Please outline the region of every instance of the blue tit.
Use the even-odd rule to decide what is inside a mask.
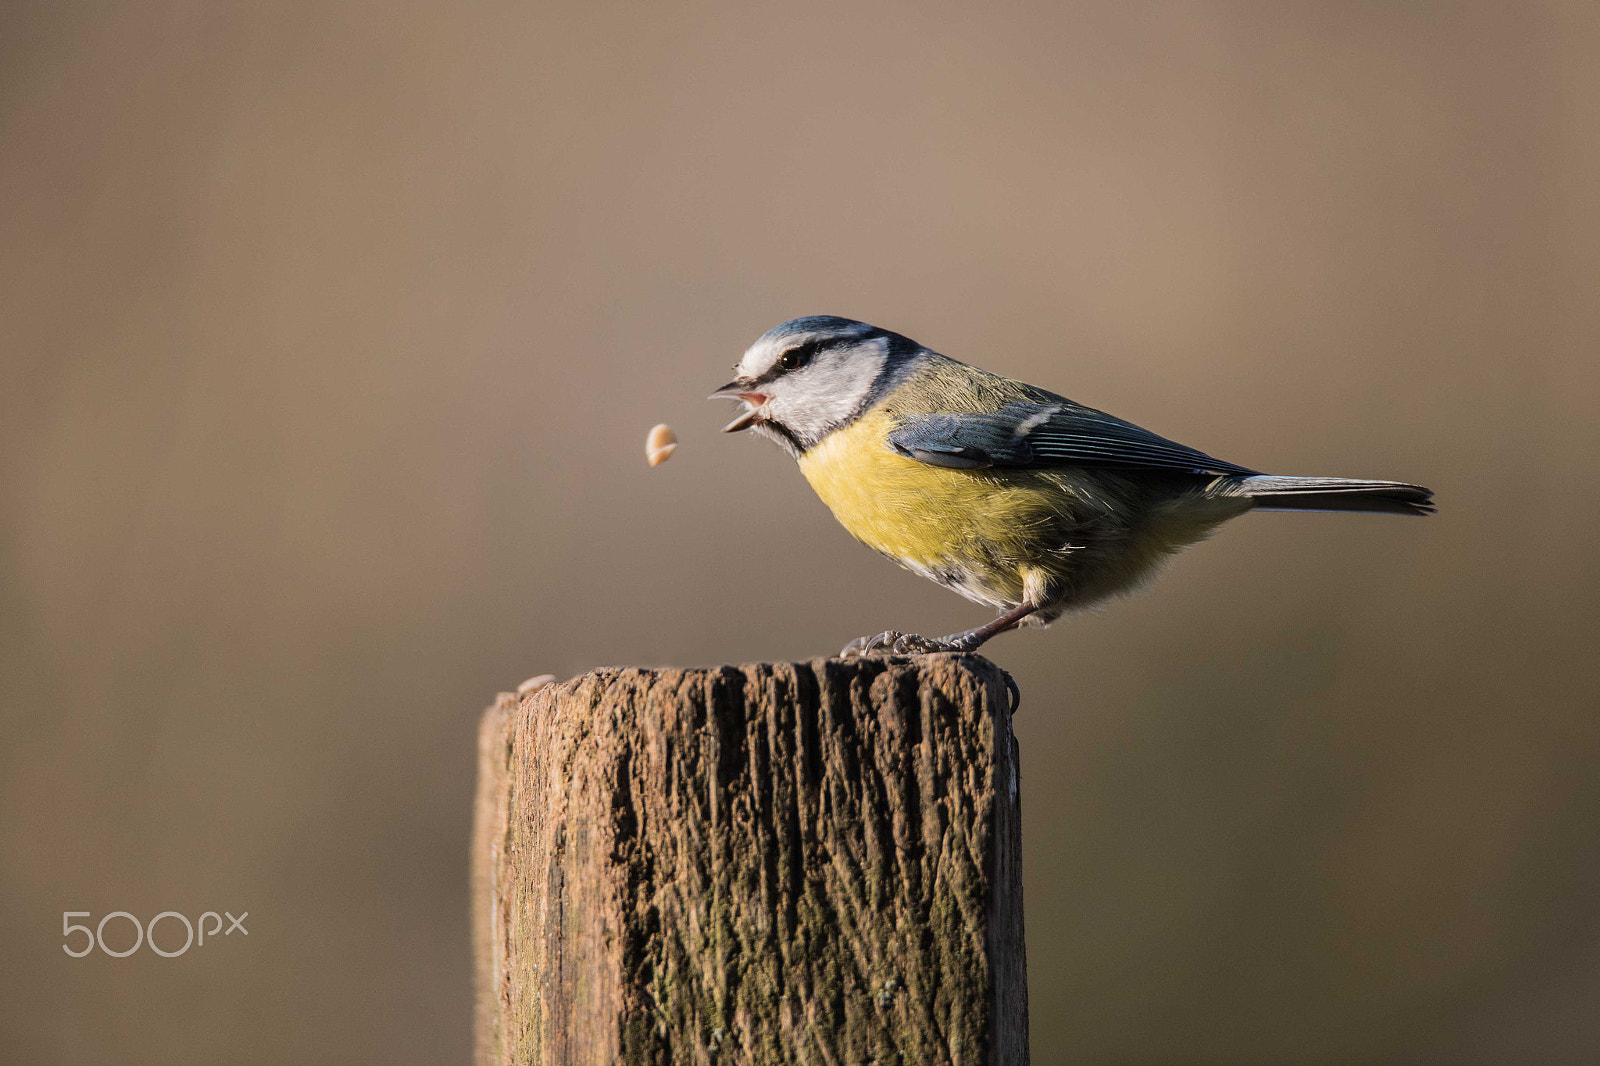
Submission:
[[[745,404],[726,432],[754,429],[791,453],[814,490],[851,535],[905,567],[1001,613],[987,624],[937,640],[891,631],[847,644],[844,655],[975,650],[992,636],[1022,625],[1045,626],[1067,612],[1136,588],[1175,552],[1208,536],[1220,523],[1254,509],[1364,511],[1417,515],[1432,513],[1430,489],[1394,481],[1268,475],[1225,462],[1053,393],[949,359],[897,333],[836,316],[794,318],[759,337],[738,362],[736,379],[712,394]]]

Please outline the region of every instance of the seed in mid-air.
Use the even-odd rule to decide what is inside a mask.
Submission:
[[[646,455],[650,466],[657,466],[666,461],[677,448],[677,439],[671,427],[666,424],[658,424],[649,433],[646,443]]]

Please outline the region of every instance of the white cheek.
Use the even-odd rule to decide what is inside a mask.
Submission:
[[[774,397],[768,404],[775,418],[805,438],[815,436],[835,417],[832,398],[805,390],[792,389]]]
[[[808,372],[789,379],[770,402],[774,416],[804,438],[817,439],[844,422],[857,412],[872,388],[885,361],[858,350],[852,353],[842,352]]]

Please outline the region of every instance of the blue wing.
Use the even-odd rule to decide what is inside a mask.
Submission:
[[[1210,475],[1248,475],[1257,471],[1224,462],[1109,415],[1063,400],[1055,401],[1012,401],[990,414],[924,414],[904,416],[888,436],[889,445],[902,455],[932,465],[963,469],[994,468],[1040,468],[1090,465],[1168,470]]]

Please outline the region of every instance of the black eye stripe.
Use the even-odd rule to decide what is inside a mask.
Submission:
[[[834,348],[855,345],[882,336],[890,336],[886,331],[875,330],[864,334],[825,337],[812,339],[785,351],[767,372],[761,376],[760,381],[770,381],[784,373],[799,369],[807,364],[820,352]]]
[[[781,355],[775,365],[775,369],[784,372],[796,370],[809,363],[822,346],[820,341],[813,340],[788,350]]]

